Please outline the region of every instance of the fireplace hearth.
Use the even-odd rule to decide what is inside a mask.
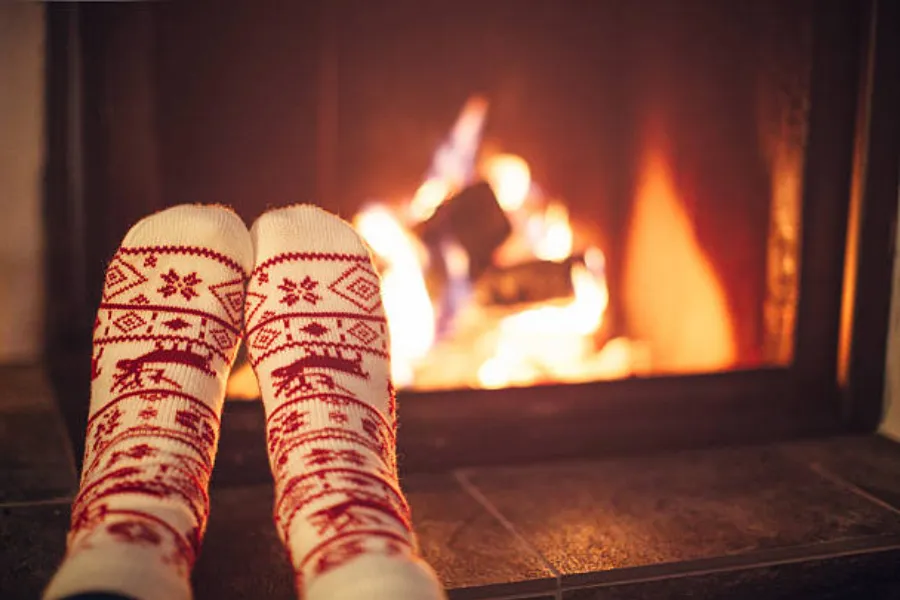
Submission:
[[[72,439],[81,445],[88,387],[91,325],[105,265],[128,226],[147,212],[184,201],[231,204],[249,222],[269,206],[311,200],[351,220],[371,246],[382,271],[401,415],[400,455],[411,470],[874,430],[880,413],[900,148],[897,40],[887,37],[898,22],[897,9],[880,1],[762,2],[743,7],[707,0],[628,2],[460,2],[440,9],[405,0],[382,4],[343,0],[274,7],[240,3],[217,9],[179,3],[53,6],[49,10],[47,227],[51,364]],[[245,468],[264,460],[262,415],[250,370],[240,362],[229,387],[220,463]]]

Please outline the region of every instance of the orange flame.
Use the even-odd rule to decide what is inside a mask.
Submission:
[[[594,354],[592,337],[603,321],[609,298],[605,275],[591,272],[588,266],[575,265],[570,273],[575,297],[564,305],[548,302],[503,318],[499,323],[495,352],[478,370],[479,384],[486,389],[534,383],[549,380],[576,380],[589,372],[600,378],[606,374],[588,368],[590,358]],[[607,369],[617,372],[621,370],[620,364],[612,363]],[[591,249],[591,253],[603,254],[597,249]]]
[[[538,228],[541,232],[538,238],[534,252],[537,257],[543,260],[558,262],[562,262],[571,255],[573,247],[573,232],[569,223],[569,215],[567,207],[559,202],[549,202],[543,215],[535,216],[534,223],[540,222]]]
[[[434,340],[435,313],[426,287],[422,265],[423,251],[417,247],[417,241],[384,206],[374,205],[365,208],[354,217],[354,226],[379,258],[386,264],[381,274],[381,294],[390,336],[392,378],[397,386],[404,386],[412,382],[415,361],[427,353]]]
[[[655,372],[695,372],[720,370],[733,366],[737,355],[734,331],[725,295],[712,266],[694,236],[691,223],[675,191],[668,164],[658,148],[651,147],[644,157],[627,243],[624,288],[624,307],[634,335],[649,344]]]
[[[531,187],[531,172],[528,163],[521,157],[509,154],[499,154],[486,159],[483,169],[485,178],[491,186],[501,207],[507,212],[516,211],[524,205]]]

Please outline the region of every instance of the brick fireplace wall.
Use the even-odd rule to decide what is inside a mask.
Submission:
[[[42,250],[43,246],[41,212],[43,158],[44,78],[44,7],[38,2],[1,2],[0,7],[0,283],[0,364],[33,362],[40,358],[42,347]]]
[[[893,284],[890,324],[886,365],[885,405],[885,411],[881,427],[883,433],[900,441],[900,234],[895,241],[897,244],[895,248]]]

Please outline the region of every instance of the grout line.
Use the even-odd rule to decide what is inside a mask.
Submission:
[[[515,527],[468,478],[465,472],[460,470],[454,470],[452,474],[462,488],[507,530],[516,539],[539,558],[543,564],[553,575],[556,581],[555,599],[561,600],[562,596],[561,574],[541,552],[526,539]]]
[[[489,596],[478,597],[474,600],[541,600],[547,597],[547,592],[539,592],[535,593],[528,593],[528,595],[509,595],[497,596],[493,595]],[[461,600],[467,597],[466,592],[466,588],[456,588],[463,591],[459,595]],[[554,592],[554,598],[557,600],[561,600],[561,591]],[[450,600],[454,600],[454,596],[451,592],[447,592]]]
[[[58,504],[68,505],[72,503],[74,496],[62,496],[60,497],[30,501],[22,501],[0,502],[0,509],[13,508],[19,508],[37,506],[53,505]]]
[[[834,473],[817,462],[814,462],[807,465],[811,470],[823,478],[839,486],[844,488],[861,497],[895,514],[900,515],[900,508],[897,507]]]
[[[642,584],[656,581],[680,579],[702,576],[745,571],[753,569],[799,564],[815,560],[821,561],[868,554],[900,550],[900,543],[896,536],[886,536],[889,543],[874,546],[817,554],[799,556],[787,558],[766,560],[745,564],[737,564],[691,569],[680,572],[625,578],[609,581],[603,581],[574,585],[566,590],[588,588],[606,588],[618,586]]]

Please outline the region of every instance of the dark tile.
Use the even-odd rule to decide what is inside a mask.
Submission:
[[[532,595],[528,594],[523,595],[515,594],[511,596],[497,593],[496,595],[491,594],[478,597],[484,600],[557,600],[555,593],[551,594]],[[472,597],[470,591],[465,589],[448,589],[447,593],[449,600],[468,600]]]
[[[435,569],[453,599],[508,597],[534,597],[555,587],[555,579],[536,556],[521,545],[456,484],[450,475],[417,475],[404,479],[404,486],[413,508],[417,533],[425,557]],[[245,598],[295,599],[292,572],[272,521],[273,494],[271,486],[217,488],[211,495],[212,511],[201,554],[194,571],[193,580],[196,598],[237,600]],[[62,556],[68,524],[68,503],[0,506],[0,598],[35,598],[50,579]]]
[[[213,599],[232,600],[265,598],[269,600],[294,599],[293,574],[285,552],[277,535],[272,519],[273,495],[271,485],[240,488],[225,488],[214,490],[211,496],[211,514],[202,550],[193,574],[194,589],[197,600]]]
[[[71,496],[77,484],[74,462],[68,439],[51,390],[42,369],[38,367],[0,367],[0,503],[44,500]]]
[[[37,598],[52,576],[64,553],[66,533],[68,529],[69,505],[60,501],[27,505],[8,505],[0,508],[0,599],[30,599]]]
[[[825,473],[841,479],[867,493],[900,510],[900,443],[875,435],[839,437],[790,443],[781,446],[787,455]]]
[[[272,497],[270,485],[254,488],[217,490],[212,496],[212,512],[201,554],[194,571],[195,596],[198,600],[211,599],[234,600],[264,598],[274,600],[295,598],[291,570],[272,523]],[[0,599],[37,598],[57,567],[63,555],[70,508],[67,502],[0,506]]]
[[[536,555],[523,546],[476,502],[462,490],[450,475],[416,475],[403,478],[403,487],[412,506],[416,530],[424,557],[434,568],[454,599],[501,597],[534,594],[555,588],[555,580]],[[273,493],[270,485],[249,487],[227,487],[214,490],[211,496],[212,510],[202,552],[194,572],[194,585],[197,599],[294,598],[291,569],[272,522]]]
[[[412,508],[414,525],[424,557],[436,571],[453,598],[484,598],[514,596],[540,593],[555,589],[556,583],[554,575],[534,552],[514,536],[475,500],[463,490],[452,476],[444,474],[417,474],[403,477],[401,482]]]
[[[564,575],[563,585],[581,585],[602,578],[602,571],[662,563],[669,563],[821,543],[900,532],[900,517],[835,483],[768,447],[676,453],[668,456],[508,468],[478,469],[465,475],[512,524]]]
[[[612,585],[563,590],[563,600],[670,600],[674,598],[690,598],[694,600],[760,600],[852,600],[864,598],[868,600],[894,600],[900,597],[900,571],[896,567],[900,559],[900,548],[891,550],[807,561],[753,567],[739,570],[698,573],[677,577],[618,583]]]

